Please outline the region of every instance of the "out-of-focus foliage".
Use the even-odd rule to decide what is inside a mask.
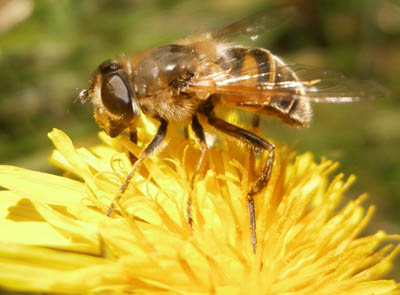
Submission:
[[[59,1],[43,0],[11,0],[0,3],[0,28],[0,161],[38,169],[50,169],[36,163],[43,163],[50,147],[45,133],[55,127],[62,129],[74,137],[84,140],[95,138],[98,128],[94,123],[91,106],[73,102],[81,88],[85,88],[92,72],[101,61],[125,53],[129,55],[139,50],[167,43],[191,33],[209,30],[251,14],[276,2],[269,1],[221,0],[186,1],[180,0],[152,0],[140,1],[116,0]],[[271,138],[297,143],[299,151],[310,150],[317,154],[340,161],[345,172],[357,174],[359,181],[353,189],[358,192],[367,191],[381,203],[380,211],[393,215],[393,222],[399,225],[400,194],[400,1],[396,0],[305,0],[300,19],[285,24],[260,37],[255,45],[267,47],[277,54],[299,63],[313,65],[337,71],[354,78],[377,80],[391,91],[391,95],[387,100],[345,105],[319,105],[315,107],[315,119],[312,128],[300,131],[274,121],[267,121],[264,127],[264,134]],[[19,13],[3,13],[10,2]]]

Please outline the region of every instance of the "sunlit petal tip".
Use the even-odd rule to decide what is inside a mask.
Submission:
[[[54,128],[48,135],[56,147],[51,157],[51,162],[65,171],[73,179],[7,166],[0,167],[0,198],[0,287],[11,290],[49,293],[110,294],[304,294],[400,294],[399,284],[392,280],[381,279],[392,269],[393,260],[400,253],[399,236],[379,231],[372,235],[359,237],[372,218],[375,207],[363,208],[365,194],[341,206],[346,190],[355,180],[354,174],[347,177],[341,174],[331,177],[339,164],[324,159],[318,164],[311,153],[296,155],[292,149],[276,142],[276,154],[274,168],[267,188],[255,196],[257,247],[256,255],[252,250],[247,201],[247,193],[254,177],[249,171],[249,152],[247,148],[221,138],[220,145],[210,146],[203,168],[196,177],[192,188],[189,184],[200,154],[197,147],[177,132],[169,134],[177,144],[170,144],[146,160],[134,176],[126,192],[118,202],[111,216],[107,218],[106,213],[120,186],[131,169],[130,153],[137,156],[156,130],[156,125],[149,120],[142,122],[139,139],[145,139],[137,145],[124,136],[112,139],[103,132],[99,135],[104,144],[89,148],[76,148],[64,132]],[[189,193],[192,197],[193,228],[188,225],[186,211]],[[266,157],[256,157],[257,168]],[[235,122],[235,116],[231,115],[230,120]]]

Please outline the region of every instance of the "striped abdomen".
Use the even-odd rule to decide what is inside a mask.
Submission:
[[[220,56],[218,60],[218,64],[231,75],[239,78],[232,85],[232,90],[241,86],[245,89],[249,89],[248,93],[243,92],[239,95],[226,94],[221,96],[221,100],[226,104],[238,108],[267,115],[272,115],[278,117],[288,124],[300,126],[306,126],[310,122],[312,114],[310,105],[304,95],[304,89],[301,87],[285,87],[282,82],[291,81],[299,82],[297,75],[278,58],[265,49],[259,48],[237,47],[226,47],[220,51]],[[267,88],[269,91],[262,91]]]

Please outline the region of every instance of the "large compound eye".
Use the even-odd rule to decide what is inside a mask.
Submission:
[[[101,90],[101,95],[103,104],[109,112],[116,115],[123,116],[125,120],[129,121],[133,118],[134,114],[133,106],[131,101],[132,97],[131,91],[124,77],[117,73],[112,73],[114,74],[107,75],[103,78]]]

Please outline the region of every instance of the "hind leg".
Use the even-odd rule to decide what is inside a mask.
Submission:
[[[256,252],[257,245],[256,226],[255,217],[254,196],[259,192],[267,185],[271,175],[275,154],[275,146],[266,140],[251,132],[229,123],[221,119],[216,117],[212,113],[207,115],[209,124],[213,126],[217,129],[250,145],[255,152],[268,152],[268,156],[265,164],[261,169],[247,194],[248,201],[249,219],[251,234],[251,240],[254,253]]]

